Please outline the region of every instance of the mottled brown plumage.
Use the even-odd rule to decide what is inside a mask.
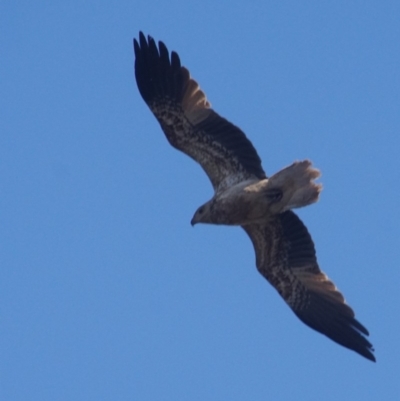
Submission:
[[[157,45],[153,39],[140,33],[139,40],[134,39],[136,81],[141,95],[159,122],[170,144],[192,158],[200,164],[210,179],[215,191],[213,198],[197,209],[192,219],[192,224],[201,223],[236,225],[242,226],[252,241],[256,255],[256,264],[260,273],[272,284],[298,317],[306,324],[340,344],[375,362],[372,346],[366,338],[368,331],[354,318],[354,313],[336,287],[318,267],[313,242],[305,226],[290,209],[306,206],[317,201],[322,186],[313,182],[320,174],[307,160],[296,162],[268,178],[261,165],[261,161],[254,147],[241,130],[219,115],[213,110],[204,93],[185,67],[181,66],[179,56],[174,52],[169,53],[162,41]]]

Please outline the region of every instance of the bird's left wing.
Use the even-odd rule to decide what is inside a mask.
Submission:
[[[241,130],[213,111],[204,93],[196,82],[191,78],[187,69],[181,66],[179,56],[174,52],[170,54],[163,42],[159,42],[158,47],[153,39],[149,36],[147,40],[141,31],[138,40],[134,39],[135,61],[135,74],[138,87],[143,98],[159,122],[168,140],[172,146],[187,154],[201,165],[210,179],[215,190],[221,190],[229,186],[250,178],[266,178],[260,159],[254,147]]]
[[[257,269],[272,284],[298,317],[307,325],[345,347],[355,351],[370,360],[375,361],[372,344],[364,337],[369,335],[367,329],[355,319],[354,311],[346,304],[343,296],[328,277],[320,270],[317,261],[313,242],[307,229],[294,212],[287,211],[262,224],[252,224],[243,227],[252,240],[255,249]]]

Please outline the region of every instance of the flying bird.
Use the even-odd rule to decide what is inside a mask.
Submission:
[[[199,163],[209,178],[214,189],[214,197],[197,209],[191,221],[192,225],[203,223],[241,226],[251,239],[255,252],[257,269],[277,291],[301,321],[341,345],[358,353],[371,361],[375,361],[372,344],[367,340],[368,331],[355,317],[354,313],[334,284],[319,268],[313,241],[306,227],[292,209],[309,205],[317,201],[322,187],[314,181],[321,175],[308,160],[297,161],[268,178],[262,167],[260,158],[251,142],[241,130],[213,110],[204,93],[186,68],[182,66],[178,55],[174,50],[170,53],[163,42],[156,43],[153,38],[140,32],[138,40],[134,39],[135,64],[135,76],[140,94],[158,121],[169,143]]]

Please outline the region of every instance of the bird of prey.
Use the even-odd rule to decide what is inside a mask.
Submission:
[[[279,293],[300,320],[315,330],[370,360],[375,361],[372,344],[365,337],[369,335],[367,330],[355,317],[354,313],[334,284],[319,268],[313,242],[307,228],[291,209],[306,206],[317,201],[322,187],[313,181],[320,175],[308,160],[298,161],[268,178],[263,170],[260,158],[252,144],[241,130],[213,110],[204,93],[186,68],[182,66],[178,55],[174,50],[170,53],[163,42],[156,43],[153,38],[140,32],[138,40],[134,39],[135,64],[135,76],[140,94],[160,124],[169,143],[199,163],[209,178],[214,189],[214,197],[195,211],[191,224],[204,223],[241,226],[251,239],[255,250],[257,269]]]

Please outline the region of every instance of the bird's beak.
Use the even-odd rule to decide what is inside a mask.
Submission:
[[[195,220],[195,216],[194,216],[191,221],[190,223],[192,226],[192,227],[197,223],[198,223],[196,219]]]

